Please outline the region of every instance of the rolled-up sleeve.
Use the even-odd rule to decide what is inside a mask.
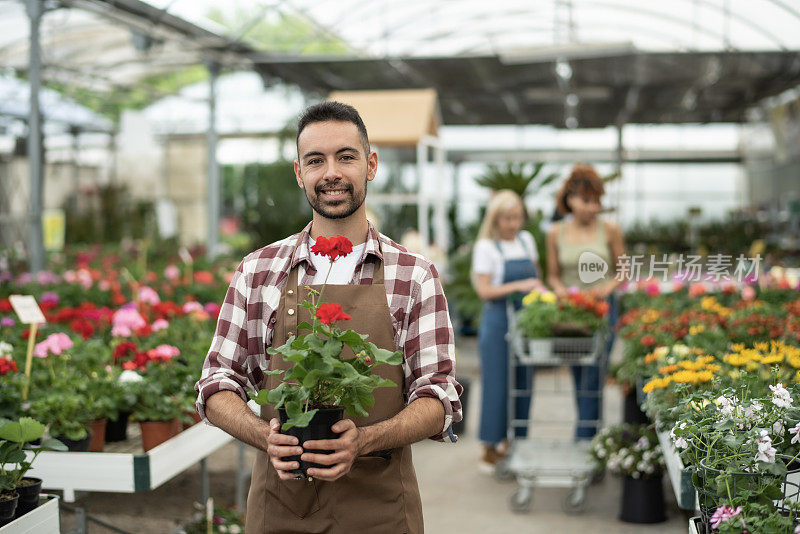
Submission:
[[[444,408],[445,416],[444,426],[440,433],[429,438],[438,441],[456,441],[457,437],[450,432],[451,424],[462,420],[462,409],[460,398],[463,388],[456,380],[454,336],[449,316],[447,302],[436,269],[430,265],[421,281],[413,290],[410,302],[410,309],[406,317],[406,336],[403,344],[404,354],[404,371],[409,404],[422,397],[431,397],[440,400]]]
[[[233,276],[220,311],[215,333],[208,353],[203,366],[201,377],[195,385],[195,390],[198,394],[196,402],[196,411],[209,424],[206,414],[206,402],[213,395],[222,390],[234,391],[247,403],[249,393],[255,393],[263,375],[258,363],[248,360],[247,307],[247,296],[249,292],[246,274],[243,269],[244,260],[238,267]]]

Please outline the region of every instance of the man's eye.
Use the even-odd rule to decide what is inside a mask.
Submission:
[[[341,159],[347,160],[351,160],[355,159],[354,156],[346,154],[344,155],[342,155]]]
[[[307,164],[310,165],[319,164],[322,160],[319,158],[315,158],[307,161]]]

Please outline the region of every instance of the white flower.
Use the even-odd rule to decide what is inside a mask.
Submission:
[[[683,344],[677,344],[672,347],[673,354],[674,352],[678,357],[683,357],[689,354],[690,350],[689,347]]]
[[[677,449],[684,449],[688,448],[689,444],[688,440],[682,437],[678,437],[680,438],[675,439],[674,444]]]
[[[4,357],[5,358],[10,356],[13,350],[13,346],[9,343],[0,341],[0,357]]]
[[[241,529],[239,526],[234,524],[235,525],[230,525],[229,530],[230,534],[239,534],[241,533]]]
[[[772,395],[772,403],[781,408],[787,408],[791,407],[793,401],[790,393],[783,385],[780,381],[776,386],[769,385]]]
[[[778,437],[782,436],[785,432],[785,426],[784,421],[780,420],[777,420],[773,425],[772,429],[773,433],[776,437]]]
[[[755,460],[769,463],[775,463],[775,456],[777,449],[772,446],[771,440],[766,430],[762,430],[760,433],[760,437],[758,441],[758,452]]]
[[[228,533],[228,527],[224,525],[219,525],[218,528],[219,532],[222,533]]]
[[[759,412],[762,412],[763,406],[758,400],[754,400],[750,406],[745,407],[744,415],[746,419],[755,419],[759,418]]]
[[[639,461],[637,464],[637,470],[640,471],[647,471],[647,467],[648,467],[647,463],[643,461]]]
[[[800,422],[788,431],[790,432],[788,433],[793,434],[793,436],[791,440],[791,444],[800,443]]]
[[[596,452],[596,454],[598,457],[599,458],[604,458],[607,454],[606,450],[602,448],[598,448]]]
[[[669,348],[665,346],[662,346],[658,347],[653,351],[657,358],[662,359],[669,353]]]
[[[677,449],[683,449],[688,448],[689,442],[686,438],[675,436],[675,430],[676,428],[680,430],[685,429],[687,425],[684,421],[674,427],[670,432],[670,436],[674,444]]]
[[[715,403],[717,404],[719,412],[725,416],[731,416],[734,412],[735,404],[734,406],[735,399],[730,399],[724,396],[721,396],[716,399]]]
[[[641,436],[637,442],[634,447],[635,450],[645,450],[649,449],[649,441],[646,436]]]
[[[139,382],[143,380],[143,378],[140,374],[135,371],[131,370],[123,370],[120,374],[119,379],[118,379],[120,383],[130,383]]]

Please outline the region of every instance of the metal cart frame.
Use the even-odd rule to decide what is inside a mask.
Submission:
[[[517,328],[517,312],[510,304],[507,309],[509,319],[508,344],[508,410],[507,414],[509,451],[505,460],[497,465],[495,475],[502,480],[516,479],[517,488],[509,498],[509,507],[513,512],[520,513],[530,511],[534,487],[561,488],[571,488],[561,505],[566,513],[579,513],[585,510],[587,488],[595,474],[595,466],[589,454],[590,440],[574,440],[572,434],[573,420],[577,425],[577,417],[568,421],[547,420],[546,425],[564,429],[568,437],[556,440],[522,439],[515,437],[515,429],[528,426],[534,419],[515,419],[515,399],[520,396],[533,396],[533,390],[517,389],[516,375],[518,368],[555,367],[566,366],[584,368],[597,365],[599,374],[599,387],[597,391],[583,391],[578,393],[598,396],[599,411],[597,420],[582,421],[583,426],[592,426],[598,431],[602,424],[603,400],[603,382],[608,357],[606,347],[608,332],[604,330],[598,331],[591,337],[576,338],[564,337],[540,339],[528,339],[523,337]],[[546,391],[547,394],[573,396],[574,388],[565,388],[560,391]]]

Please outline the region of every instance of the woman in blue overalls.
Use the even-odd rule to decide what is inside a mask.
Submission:
[[[507,300],[511,299],[516,307],[520,307],[522,297],[534,289],[542,289],[543,285],[537,277],[539,271],[537,250],[532,235],[522,229],[525,223],[525,210],[521,198],[510,189],[495,192],[489,203],[473,252],[472,271],[474,288],[484,304],[478,333],[482,383],[481,418],[479,438],[484,443],[483,466],[492,467],[503,458],[505,451],[500,447],[507,434],[508,364],[508,347],[506,337],[508,331]],[[531,399],[530,395],[516,398],[515,418],[527,420]],[[515,378],[517,389],[531,390],[532,374],[529,369],[522,367]],[[514,431],[519,438],[526,435],[527,428],[518,428]]]

